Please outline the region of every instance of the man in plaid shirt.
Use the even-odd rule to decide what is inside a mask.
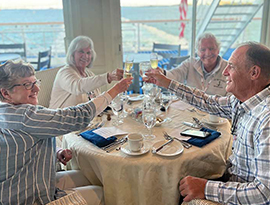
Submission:
[[[180,182],[179,190],[185,201],[189,201],[193,199],[206,199],[225,204],[270,204],[270,49],[261,44],[253,42],[248,42],[241,45],[233,52],[228,65],[223,72],[226,77],[226,91],[234,95],[225,97],[208,95],[199,90],[188,87],[173,80],[167,78],[162,73],[152,70],[148,75],[148,81],[164,87],[175,92],[178,97],[191,104],[199,109],[218,116],[227,118],[232,120],[232,133],[235,137],[233,152],[229,159],[230,165],[228,171],[230,175],[229,180],[225,182],[208,180],[189,176],[183,178]]]

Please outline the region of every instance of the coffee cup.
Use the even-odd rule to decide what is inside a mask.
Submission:
[[[129,134],[128,135],[128,144],[130,151],[137,152],[138,152],[142,149],[143,145],[143,138],[142,134],[136,133],[131,133]]]
[[[214,115],[209,115],[209,121],[213,123],[217,123],[221,120],[220,119],[218,116]]]

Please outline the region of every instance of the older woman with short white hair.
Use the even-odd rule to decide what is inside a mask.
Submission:
[[[119,81],[123,76],[123,69],[116,69],[112,72],[108,72],[100,75],[95,75],[90,69],[93,65],[96,55],[93,42],[89,37],[85,36],[78,36],[71,42],[67,52],[66,61],[66,66],[60,69],[57,74],[54,83],[51,95],[50,103],[49,108],[61,108],[75,105],[86,102],[90,99],[94,98],[100,94],[99,88],[104,85],[109,84],[113,81]]]
[[[55,169],[55,136],[66,134],[73,131],[77,131],[85,128],[95,116],[104,110],[115,96],[122,92],[126,91],[131,82],[132,78],[122,80],[105,93],[88,102],[75,106],[55,110],[46,108],[38,105],[38,97],[40,80],[36,79],[34,68],[28,63],[8,61],[0,67],[0,194],[0,204],[10,204],[14,205],[25,204],[47,204],[57,199],[60,200],[60,204],[66,204],[70,200],[69,196],[82,199],[89,204],[94,204],[98,205],[103,203],[103,192],[101,187],[95,186],[89,186],[88,180],[84,177],[80,171],[70,173],[69,171],[56,174]],[[57,187],[65,190],[69,189],[69,191],[63,191],[56,188]]]

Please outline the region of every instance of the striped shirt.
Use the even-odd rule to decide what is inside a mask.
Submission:
[[[233,124],[232,131],[236,138],[234,145],[233,153],[230,157],[229,160],[232,165],[229,169],[229,171],[232,175],[229,181],[225,183],[221,182],[208,180],[205,189],[205,193],[206,199],[227,204],[270,204],[270,118],[270,87],[266,88],[249,99],[242,103],[234,96],[223,97],[217,96],[209,96],[198,90],[187,87],[172,80],[169,89],[176,92],[179,97],[193,105],[199,109],[209,112],[211,114],[215,114],[232,120]]]
[[[4,103],[0,103],[0,204],[2,205],[13,204],[11,205],[22,204],[28,205],[36,203],[39,204],[46,204],[57,198],[55,183],[55,140],[54,136],[62,135],[67,133],[85,128],[95,116],[101,112],[108,105],[111,100],[110,94],[104,94],[90,102],[76,106],[63,109],[52,110],[39,106],[35,106],[27,104],[15,105]]]

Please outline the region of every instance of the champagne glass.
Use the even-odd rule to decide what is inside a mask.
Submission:
[[[152,105],[152,101],[151,100],[147,100],[143,102],[142,116],[142,120],[146,128],[148,129],[149,133],[143,136],[147,140],[151,140],[155,138],[155,135],[152,134],[152,128],[155,126],[156,122],[156,111],[155,106]]]
[[[167,122],[171,122],[172,120],[171,118],[167,117],[167,112],[168,108],[170,105],[172,101],[172,96],[171,92],[167,91],[163,91],[160,95],[160,105],[164,107],[165,109],[165,114],[166,118],[164,120]]]
[[[111,105],[112,110],[115,116],[116,114],[117,118],[114,122],[114,123],[112,124],[116,126],[121,124],[123,123],[123,119],[119,116],[122,114],[123,110],[123,101],[120,96],[118,96],[111,102],[110,106]]]
[[[132,70],[134,59],[135,58],[131,55],[127,55],[125,60],[124,73],[124,78],[127,78],[132,77]]]
[[[151,53],[150,58],[151,67],[154,69],[156,69],[158,66],[158,54],[156,53]]]
[[[134,56],[130,55],[127,55],[125,60],[124,73],[124,78],[128,78],[132,77],[132,69],[134,60]],[[127,93],[127,91],[126,91],[123,93],[127,96],[128,96]]]

